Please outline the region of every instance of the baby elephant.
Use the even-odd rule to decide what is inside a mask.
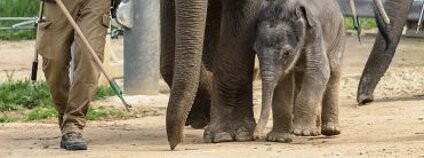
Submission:
[[[309,0],[269,0],[264,2],[257,26],[257,35],[254,48],[259,58],[263,90],[262,113],[257,129],[257,133],[262,131],[268,119],[269,111],[272,104],[273,118],[273,127],[271,132],[267,134],[266,141],[285,142],[292,141],[293,134],[303,136],[315,136],[321,133],[325,135],[337,135],[341,133],[338,118],[338,105],[339,83],[341,72],[341,66],[345,43],[343,17],[336,0],[321,0],[317,1]]]

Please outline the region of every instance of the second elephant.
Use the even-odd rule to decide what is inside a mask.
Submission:
[[[360,105],[364,105],[365,104],[373,101],[374,97],[373,93],[378,83],[385,73],[390,65],[395,53],[401,37],[403,29],[406,23],[409,11],[413,3],[413,0],[389,0],[385,2],[388,15],[391,20],[391,25],[388,25],[387,29],[388,35],[390,40],[385,40],[380,32],[377,36],[373,48],[362,74],[358,88],[357,96],[357,100]]]
[[[171,88],[171,92],[166,117],[166,125],[169,142],[172,150],[183,140],[183,133],[184,125],[191,125],[196,128],[202,128],[208,125],[203,136],[206,142],[247,141],[253,140],[253,134],[256,124],[253,115],[252,87],[254,60],[254,53],[253,48],[255,24],[261,1],[255,0],[161,0],[162,27],[161,74]]]
[[[291,133],[306,136],[323,134],[328,135],[335,135],[340,134],[338,118],[338,103],[339,83],[341,72],[341,66],[345,43],[343,17],[337,2],[333,0],[312,1],[308,0],[277,0],[266,2],[259,18],[257,36],[254,47],[259,56],[263,93],[263,108],[272,106],[273,114],[273,127],[271,132],[267,134],[267,141],[290,142],[292,138]]]

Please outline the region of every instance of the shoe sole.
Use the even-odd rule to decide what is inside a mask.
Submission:
[[[65,143],[61,141],[60,146],[60,148],[68,150],[87,150],[87,145],[84,143],[75,142],[73,143]]]

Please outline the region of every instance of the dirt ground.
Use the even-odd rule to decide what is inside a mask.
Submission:
[[[103,121],[89,122],[84,134],[89,142],[89,150],[85,151],[71,152],[63,150],[58,147],[60,133],[54,120],[49,120],[40,122],[0,124],[0,157],[94,157],[208,157],[297,157],[419,157],[424,158],[424,50],[423,39],[402,39],[396,56],[391,67],[377,88],[375,95],[377,101],[370,105],[358,107],[355,100],[356,89],[361,72],[371,49],[375,37],[363,37],[362,44],[359,44],[355,37],[349,37],[345,55],[345,65],[340,104],[342,135],[331,137],[320,136],[316,137],[296,137],[293,143],[287,144],[266,142],[262,139],[253,142],[206,144],[202,141],[203,130],[195,130],[187,127],[185,131],[186,136],[184,144],[178,146],[176,151],[170,151],[166,139],[164,113],[168,95],[165,93],[158,97],[135,96],[128,99],[144,112],[135,114],[134,119],[111,121]],[[34,41],[12,42],[0,41],[0,82],[5,81],[6,75],[5,70],[15,70],[14,79],[20,79],[29,76]],[[257,110],[260,102],[260,82],[255,82],[255,88],[254,101]],[[121,106],[115,97],[94,104]],[[122,41],[113,41],[113,47],[118,51],[122,51],[121,45]]]

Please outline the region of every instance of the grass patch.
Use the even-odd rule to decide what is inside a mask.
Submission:
[[[359,18],[360,24],[362,28],[362,29],[367,30],[377,28],[377,26],[374,18]],[[346,30],[352,30],[354,29],[353,24],[353,19],[350,17],[346,17],[344,18],[345,26]]]
[[[49,106],[39,106],[29,111],[26,115],[26,120],[30,121],[35,120],[39,120],[51,118],[57,117],[58,113],[57,112],[53,107]]]
[[[38,13],[39,1],[40,0],[0,0],[0,13],[1,17],[36,17]],[[5,31],[0,31],[0,40],[17,40],[34,39],[35,37],[35,30],[7,30]],[[3,27],[10,26],[17,23],[17,21],[0,21],[0,27]]]
[[[15,121],[15,119],[6,115],[2,114],[0,114],[0,123],[4,123],[13,122]]]
[[[9,78],[7,82],[0,84],[0,123],[18,121],[26,121],[39,120],[57,117],[57,112],[54,107],[51,101],[48,87],[45,81],[38,81],[33,84],[32,81],[28,80],[14,81]],[[125,115],[123,111],[119,109],[111,107],[91,107],[88,109],[87,118],[89,120],[113,119],[112,118],[120,119],[124,118]],[[105,98],[109,96],[113,96],[114,94],[113,90],[108,86],[101,86],[103,87],[98,87],[95,95],[94,100],[100,100]],[[1,114],[10,112],[25,116],[21,116],[14,118],[12,118],[6,115]]]
[[[104,99],[109,96],[114,96],[115,94],[113,90],[108,86],[101,86],[97,87],[96,93],[94,97],[94,100],[100,100]]]
[[[125,113],[121,110],[111,107],[102,107],[94,108],[90,107],[87,113],[86,118],[87,120],[91,120],[108,119],[114,119],[112,118],[122,119],[125,117]]]
[[[26,108],[27,109],[31,109],[37,106],[44,106],[51,105],[50,97],[48,88],[46,82],[36,82],[33,86],[30,80],[14,81],[10,81],[10,80],[0,85],[0,111],[10,111],[22,109]]]

